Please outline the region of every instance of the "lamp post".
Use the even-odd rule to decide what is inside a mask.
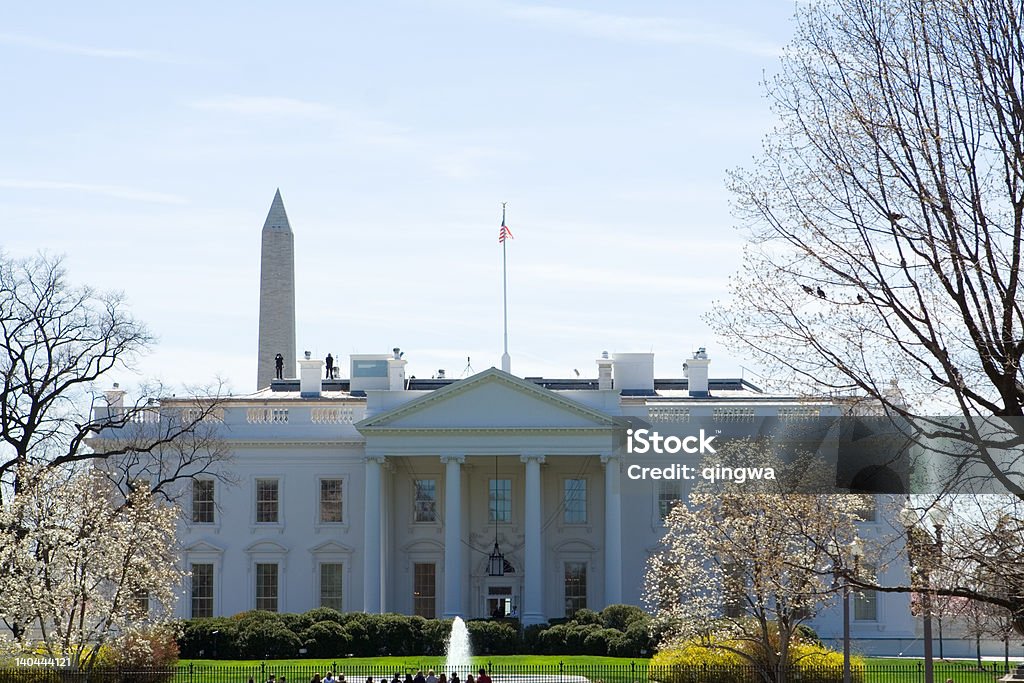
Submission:
[[[843,586],[843,683],[851,683],[851,662],[850,593],[849,576],[845,576]],[[854,564],[853,572],[854,576],[858,573],[860,560],[863,555],[863,543],[858,539],[854,539],[849,546],[849,552]]]
[[[942,531],[947,519],[947,512],[937,504],[929,510],[927,516],[935,530],[934,540],[918,511],[910,505],[909,499],[899,513],[899,517],[907,532],[907,547],[908,557],[911,567],[911,583],[913,587],[915,576],[915,561],[919,562],[917,573],[923,584],[921,595],[925,677],[923,683],[934,683],[933,652],[931,612],[932,603],[930,581],[930,564],[942,551]]]

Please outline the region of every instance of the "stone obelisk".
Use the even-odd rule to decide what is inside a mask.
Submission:
[[[275,195],[262,231],[257,389],[267,388],[276,376],[275,357],[279,352],[284,358],[283,378],[295,377],[296,359],[295,305],[294,238],[279,189]]]

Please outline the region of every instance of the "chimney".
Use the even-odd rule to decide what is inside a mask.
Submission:
[[[323,373],[324,361],[317,359],[311,359],[311,352],[305,351],[303,360],[298,361],[300,368],[300,396],[304,398],[315,398],[321,396],[321,377]]]
[[[124,398],[125,392],[119,388],[119,383],[114,383],[112,389],[104,392],[107,406],[107,413],[108,417],[117,417],[123,415],[124,407]]]
[[[405,391],[406,383],[405,367],[408,361],[403,360],[404,353],[401,352],[400,348],[396,347],[393,350],[393,357],[388,360],[388,389],[391,391]]]
[[[615,353],[613,357],[613,379],[614,387],[621,391],[646,392],[654,392],[654,353]]]
[[[709,373],[708,369],[710,361],[707,355],[705,347],[701,347],[692,355],[694,356],[683,364],[684,375],[688,380],[688,392],[690,397],[705,398],[710,396],[709,389]]]
[[[609,357],[608,351],[604,351],[599,359],[596,361],[598,366],[598,390],[611,390],[613,386],[612,372],[613,368],[613,362]]]

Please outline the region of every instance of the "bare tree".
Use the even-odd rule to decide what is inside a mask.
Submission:
[[[942,484],[961,484],[982,469],[988,481],[1024,501],[1024,374],[1024,297],[1021,290],[1024,188],[1024,15],[1018,0],[829,0],[799,6],[795,37],[766,89],[779,121],[752,167],[731,175],[737,217],[750,238],[742,271],[733,279],[731,300],[708,316],[717,331],[767,366],[771,374],[804,392],[863,396],[914,427],[922,441],[955,461]],[[985,584],[954,583],[929,589],[1007,607],[1024,628],[1024,574],[1018,546]],[[962,546],[997,543],[995,535],[983,535]],[[888,590],[919,592],[914,582]]]
[[[121,296],[69,284],[60,260],[42,255],[20,261],[0,254],[0,374],[4,378],[0,393],[0,500],[18,489],[18,468],[24,465],[62,466],[85,462],[109,461],[111,467],[123,468],[139,464],[141,455],[154,456],[165,465],[151,481],[154,492],[170,491],[170,482],[208,469],[224,455],[207,426],[219,414],[219,391],[201,392],[170,419],[157,420],[161,387],[152,387],[133,404],[108,405],[110,396],[97,391],[97,382],[111,370],[129,368],[153,341],[145,326],[130,315]]]
[[[1024,213],[1024,43],[1019,2],[1012,0],[833,0],[800,6],[795,37],[767,91],[779,121],[753,167],[730,176],[737,215],[750,240],[742,271],[733,279],[731,301],[708,316],[716,330],[764,363],[775,376],[809,393],[825,391],[866,396],[916,424],[931,441],[952,440],[949,454],[982,464],[1003,488],[1024,499],[1022,356],[1024,352],[1024,300],[1020,283]],[[953,415],[954,420],[930,420],[928,415]]]

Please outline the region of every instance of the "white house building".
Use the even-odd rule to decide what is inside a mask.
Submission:
[[[184,567],[190,573],[177,608],[180,617],[230,615],[253,608],[295,613],[326,605],[344,611],[395,612],[431,617],[517,615],[526,625],[616,603],[641,604],[646,559],[659,546],[665,514],[685,495],[684,481],[633,479],[621,442],[628,424],[701,427],[723,440],[752,434],[765,425],[839,415],[839,405],[765,394],[744,379],[709,379],[709,359],[702,348],[687,362],[686,378],[655,379],[653,353],[600,354],[592,379],[523,378],[492,368],[463,379],[418,379],[407,377],[402,352],[350,357],[347,378],[326,379],[322,360],[305,358],[253,394],[226,399],[219,410],[216,429],[232,453],[229,484],[211,476],[190,481],[180,533]],[[907,595],[866,595],[854,598],[851,634],[862,650],[888,653],[921,651]],[[272,296],[261,296],[261,333],[281,335],[272,318],[282,315],[294,329],[294,288],[290,280]],[[276,232],[263,247],[291,249],[290,226],[278,193],[264,229]],[[826,640],[842,637],[841,609],[820,614],[813,624]],[[275,343],[260,338],[259,377],[274,376]],[[862,524],[865,536],[881,533],[881,524],[869,519]],[[110,409],[116,410],[122,396],[109,392]],[[496,550],[504,557],[499,569],[491,562]],[[161,411],[175,409],[174,399],[162,402]],[[276,286],[264,276],[261,287]]]

